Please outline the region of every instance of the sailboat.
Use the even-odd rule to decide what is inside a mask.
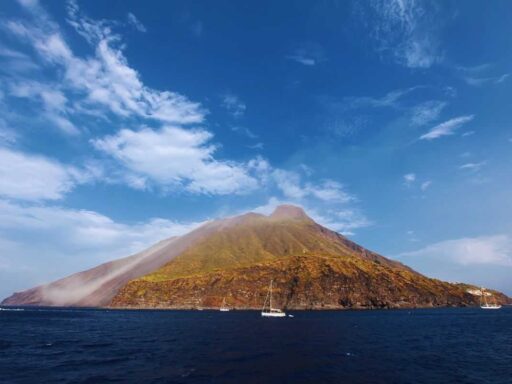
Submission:
[[[273,308],[272,305],[272,292],[273,280],[271,280],[268,293],[267,294],[262,310],[261,315],[263,317],[286,317],[286,313],[281,310],[282,309]],[[267,310],[267,302],[269,303],[268,308]]]
[[[230,309],[226,304],[226,298],[224,297],[222,304],[220,308],[221,313],[222,312],[226,312],[230,311]]]
[[[495,301],[493,303],[489,303],[487,300],[487,296],[492,296],[492,294],[487,294],[485,290],[486,289],[482,287],[481,290],[481,294],[480,307],[483,309],[500,309],[502,306]]]

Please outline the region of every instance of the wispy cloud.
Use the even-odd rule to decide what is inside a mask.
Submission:
[[[257,135],[248,128],[246,127],[238,126],[236,126],[231,128],[232,131],[235,132],[239,133],[251,139],[255,139],[258,138],[258,135]]]
[[[408,173],[404,175],[403,176],[403,185],[408,188],[413,188],[417,189],[418,188],[423,192],[425,191],[431,186],[432,182],[431,180],[424,180],[423,178],[423,182],[415,173]]]
[[[420,187],[421,190],[424,191],[425,191],[431,186],[432,182],[431,180],[426,180],[428,181],[423,182]]]
[[[203,121],[206,111],[199,103],[192,102],[182,95],[169,91],[160,91],[144,85],[137,71],[130,67],[124,54],[120,36],[113,33],[113,26],[107,22],[93,20],[82,14],[76,3],[71,1],[68,5],[68,23],[94,48],[94,56],[82,57],[75,54],[65,40],[60,28],[46,13],[40,6],[31,4],[28,8],[32,13],[33,21],[29,23],[24,21],[7,21],[6,28],[23,42],[29,43],[47,66],[55,68],[62,75],[55,84],[57,89],[72,92],[77,99],[74,104],[80,105],[85,109],[102,108],[122,118],[133,117],[159,121],[165,123],[184,124],[199,123]]]
[[[233,117],[238,118],[242,117],[244,115],[247,108],[245,103],[237,96],[231,93],[228,93],[222,96],[222,105]]]
[[[129,24],[133,26],[134,28],[140,32],[147,32],[147,30],[145,26],[140,21],[133,13],[129,12],[127,15],[127,19]]]
[[[50,122],[64,133],[72,135],[76,135],[81,132],[70,119],[71,108],[68,104],[68,100],[64,93],[56,85],[27,80],[22,80],[18,81],[14,80],[9,83],[9,95],[19,98],[25,98],[33,102],[37,99],[42,107],[42,112],[41,116]]]
[[[5,46],[0,45],[0,57],[2,61],[0,68],[0,71],[3,71],[10,75],[14,73],[22,73],[38,71],[40,68],[29,55],[16,50],[11,49]]]
[[[413,173],[408,173],[403,176],[404,182],[404,183],[406,186],[410,186],[414,183],[416,179],[416,175]]]
[[[510,74],[506,73],[508,74],[503,74],[499,76],[485,77],[465,77],[464,80],[465,80],[467,84],[474,86],[482,86],[488,84],[499,84],[504,82],[509,78]]]
[[[456,69],[459,73],[462,78],[468,85],[475,86],[482,86],[490,84],[499,84],[504,82],[510,77],[510,73],[504,73],[497,75],[489,73],[492,72],[496,72],[493,64],[489,63],[479,65],[470,67],[460,66],[456,67]]]
[[[483,162],[473,163],[473,162],[462,164],[464,165],[459,166],[459,169],[464,170],[478,171],[479,170],[488,162],[485,161],[481,161]]]
[[[432,140],[437,139],[444,136],[453,135],[454,131],[463,125],[473,120],[474,115],[468,115],[464,116],[453,118],[438,125],[434,127],[428,132],[420,137],[421,140]]]
[[[306,66],[315,66],[317,63],[317,61],[313,58],[302,55],[296,54],[294,55],[289,55],[288,58]]]
[[[441,54],[439,53],[438,28],[440,24],[438,21],[441,16],[435,11],[435,7],[428,3],[418,0],[378,0],[370,2],[362,2],[357,9],[361,14],[363,23],[365,24],[376,44],[376,48],[378,52],[391,55],[398,63],[410,68],[427,68],[441,60]]]
[[[353,236],[355,231],[359,229],[368,227],[375,224],[356,208],[344,207],[337,209],[321,209],[317,204],[311,205],[301,200],[300,204],[305,209],[306,213],[318,223],[325,227],[343,234],[347,236]],[[250,211],[267,215],[272,213],[278,205],[285,204],[297,204],[297,201],[289,198],[281,199],[275,197],[271,197],[266,204],[250,209]]]
[[[2,119],[0,117],[0,146],[6,146],[12,144],[16,142],[18,138],[18,135],[15,130],[12,129],[8,127],[6,122]]]
[[[439,116],[443,109],[447,106],[447,102],[433,100],[431,101],[424,102],[412,108],[411,117],[411,123],[416,126],[423,126],[437,120]]]
[[[361,96],[357,97],[346,97],[344,100],[345,104],[350,108],[363,108],[367,107],[376,108],[391,107],[396,108],[400,106],[399,101],[405,96],[409,94],[420,87],[412,87],[410,88],[393,90],[387,93],[381,97]]]
[[[299,200],[308,197],[312,197],[324,201],[328,201],[346,203],[353,200],[353,196],[346,192],[344,186],[340,183],[330,180],[326,180],[320,183],[316,184],[308,182],[304,183],[298,173],[279,169],[277,169],[272,172],[272,177],[279,189],[281,190],[285,197]]]
[[[464,137],[468,137],[471,136],[475,134],[475,131],[471,130],[472,131],[468,131],[461,134],[463,135],[460,136]]]
[[[325,60],[325,55],[324,51],[318,44],[310,43],[304,43],[297,48],[290,54],[286,56],[289,59],[305,66],[314,66],[320,63]]]
[[[264,144],[261,142],[256,143],[251,145],[246,146],[251,149],[257,149],[262,150],[264,148]]]

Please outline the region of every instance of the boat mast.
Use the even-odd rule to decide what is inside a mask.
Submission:
[[[272,290],[273,280],[271,280],[270,285],[270,311],[272,311]]]
[[[262,312],[265,312],[266,305],[268,300],[269,300],[269,295],[270,291],[267,291],[267,292],[264,303],[262,310]]]

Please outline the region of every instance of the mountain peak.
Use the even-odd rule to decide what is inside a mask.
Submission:
[[[280,219],[306,219],[310,220],[310,219],[302,208],[297,206],[292,205],[288,205],[280,205],[276,207],[274,211],[270,216],[271,218]]]

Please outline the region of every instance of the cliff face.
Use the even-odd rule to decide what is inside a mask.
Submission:
[[[220,306],[225,297],[229,306],[237,308],[261,308],[270,280],[274,280],[274,300],[276,305],[290,309],[386,308],[406,307],[457,306],[477,305],[480,297],[467,293],[471,286],[451,284],[428,278],[399,263],[367,250],[342,236],[319,225],[306,215],[300,207],[280,206],[270,217],[252,213],[208,223],[184,236],[166,240],[139,254],[94,268],[47,285],[16,294],[5,300],[2,304],[21,305],[25,304],[42,305],[105,306],[139,308],[215,308]],[[502,304],[509,299],[495,292],[495,296]]]
[[[263,304],[270,279],[274,281],[273,298],[276,306],[291,309],[391,308],[413,307],[456,306],[468,306],[478,304],[478,299],[459,286],[427,278],[403,269],[393,269],[372,261],[316,256],[292,256],[269,262],[256,264],[246,267],[157,281],[138,279],[127,284],[113,299],[112,306],[134,308],[219,308],[225,296],[227,305],[233,308],[246,308],[259,309]]]

